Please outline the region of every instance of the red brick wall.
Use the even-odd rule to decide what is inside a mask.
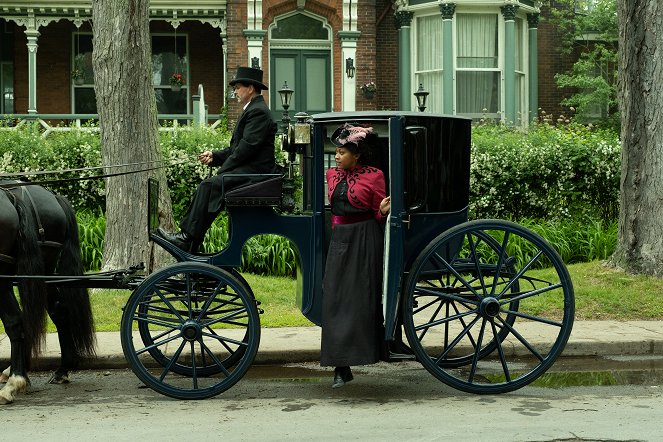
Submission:
[[[69,113],[71,108],[70,88],[71,52],[71,33],[76,28],[71,22],[60,21],[41,28],[38,40],[37,61],[37,112],[42,113]],[[15,36],[15,50],[14,71],[15,81],[14,96],[16,113],[27,113],[28,107],[28,63],[27,38],[22,27],[16,27]]]
[[[398,35],[398,31],[395,24],[394,13],[391,0],[376,0],[376,71],[376,83],[378,87],[378,91],[376,95],[376,103],[379,109],[398,109],[398,90],[399,86],[398,57],[399,48]]]
[[[555,74],[568,71],[572,66],[575,59],[570,56],[564,56],[560,53],[559,44],[561,37],[558,30],[554,28],[544,10],[538,29],[538,76],[539,108],[548,114],[553,114],[556,119],[560,114],[569,115],[569,109],[561,107],[560,102],[572,92],[568,89],[564,90],[557,87],[554,78]]]

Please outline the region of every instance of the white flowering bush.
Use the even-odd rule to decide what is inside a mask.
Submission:
[[[621,145],[617,134],[611,130],[591,128],[572,123],[555,127],[544,123],[532,125],[527,133],[499,125],[480,125],[474,128],[473,133],[470,185],[470,209],[472,218],[537,219],[548,219],[581,218],[589,215],[606,220],[614,220],[618,215],[620,160]]]

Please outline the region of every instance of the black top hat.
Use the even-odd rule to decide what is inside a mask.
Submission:
[[[235,77],[229,82],[230,86],[234,86],[236,83],[240,83],[248,85],[254,85],[258,90],[263,89],[267,90],[269,88],[264,84],[262,83],[263,77],[263,71],[259,69],[247,67],[238,67]]]

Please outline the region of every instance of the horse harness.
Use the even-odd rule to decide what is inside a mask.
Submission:
[[[30,209],[37,226],[38,244],[42,247],[62,248],[64,244],[54,241],[46,240],[46,232],[40,217],[39,211],[29,188],[29,186],[17,186],[13,187],[9,186],[7,182],[3,182],[3,186],[0,188],[5,192],[18,212],[17,202],[19,199],[25,203]],[[6,255],[0,254],[0,260],[8,261],[8,259],[13,263],[13,258]],[[46,190],[52,194],[50,190],[43,188]],[[16,183],[23,183],[20,181],[16,181]]]

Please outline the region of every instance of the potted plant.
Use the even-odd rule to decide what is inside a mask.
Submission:
[[[171,86],[171,90],[175,91],[179,91],[184,83],[184,81],[181,73],[176,72],[172,74],[169,80],[170,86]]]
[[[85,58],[84,54],[77,54],[74,58],[73,68],[71,72],[71,76],[72,80],[76,85],[80,85],[84,84],[85,80]]]
[[[377,86],[376,85],[373,81],[369,81],[361,86],[360,89],[362,90],[364,97],[369,99],[373,98],[377,90]]]

